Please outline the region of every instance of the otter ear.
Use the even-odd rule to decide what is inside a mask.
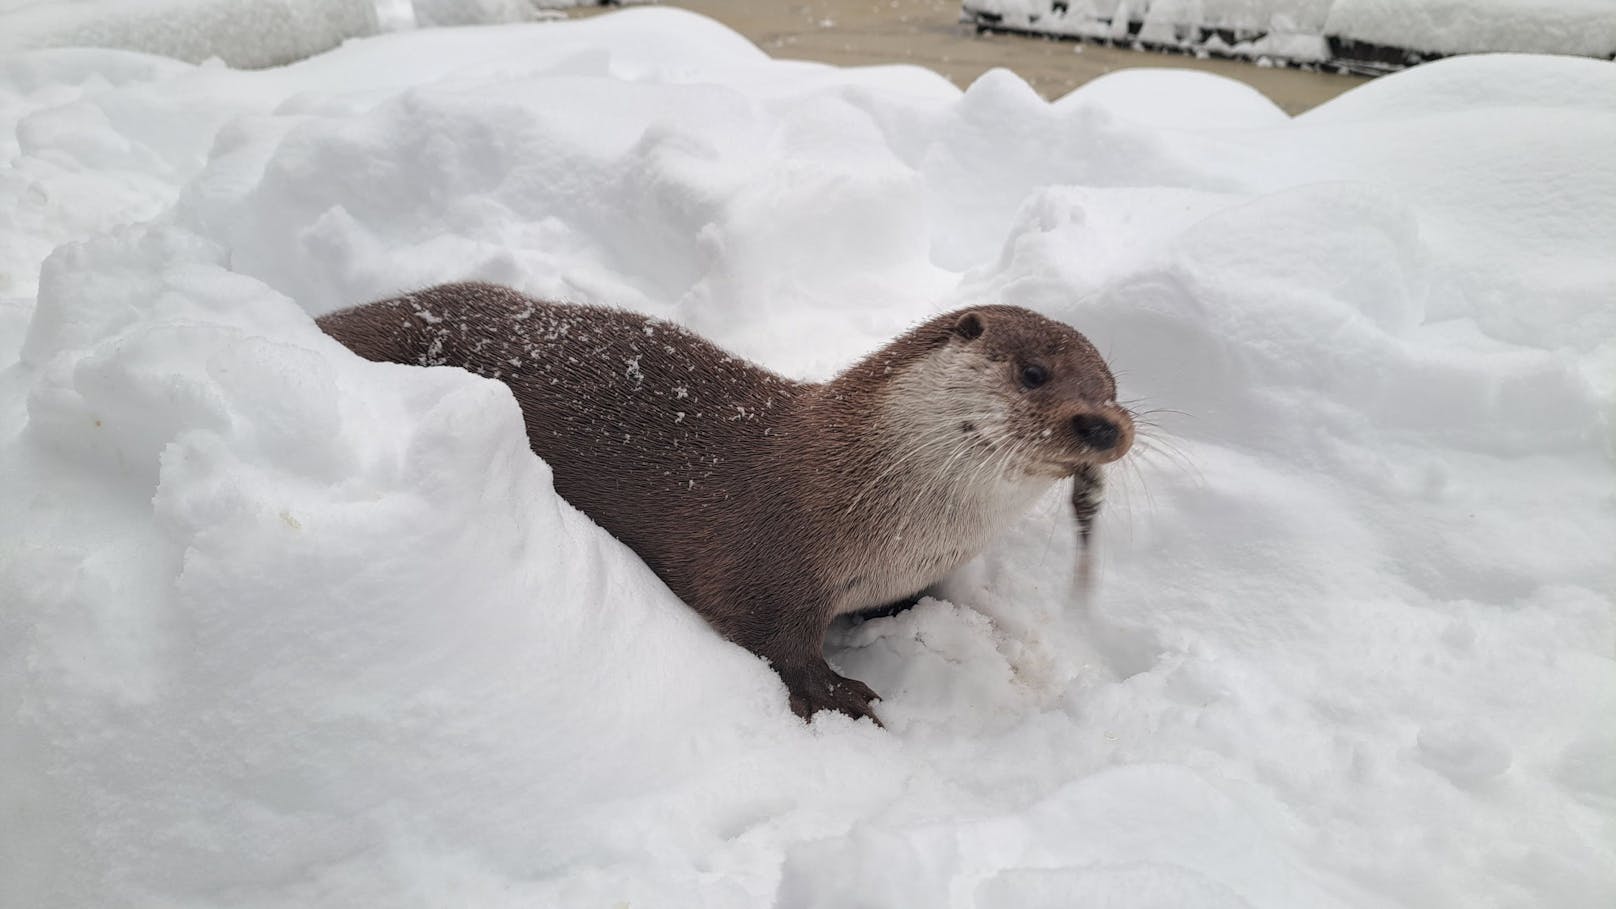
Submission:
[[[978,338],[984,332],[984,323],[980,314],[971,310],[959,316],[952,328],[954,334],[968,341]]]

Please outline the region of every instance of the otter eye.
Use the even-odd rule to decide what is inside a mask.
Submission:
[[[1049,377],[1048,372],[1044,367],[1034,364],[1029,364],[1022,368],[1020,374],[1020,380],[1023,386],[1029,389],[1036,388],[1046,383]]]

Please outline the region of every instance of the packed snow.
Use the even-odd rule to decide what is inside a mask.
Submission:
[[[41,50],[0,59],[0,569],[0,906],[650,906],[1607,907],[1616,901],[1616,467],[1616,69],[1574,58],[1495,56],[1443,61],[1373,82],[1293,120],[1246,86],[1198,72],[1119,72],[1048,104],[1012,73],[992,71],[962,93],[929,71],[777,62],[714,22],[670,9],[639,9],[574,23],[394,32],[280,69],[247,72],[107,50]],[[1072,516],[1057,494],[911,612],[837,630],[831,662],[880,691],[884,729],[831,714],[802,724],[768,666],[715,635],[628,551],[555,495],[505,386],[458,371],[365,363],[319,333],[310,316],[435,282],[470,278],[673,318],[789,376],[822,379],[928,314],[977,303],[1019,303],[1078,326],[1106,353],[1151,436],[1113,471],[1091,594],[1074,592]]]
[[[335,47],[348,38],[376,33],[379,24],[377,0],[0,0],[0,53],[43,47],[91,46],[137,50],[198,63],[216,57],[235,67],[257,67],[288,63]]]
[[[255,68],[292,62],[336,47],[347,39],[407,28],[526,22],[560,14],[552,10],[592,4],[595,0],[0,0],[0,53],[48,47],[102,47],[141,51],[198,63],[217,57],[233,67]]]
[[[1142,43],[1152,46],[1313,63],[1335,60],[1332,40],[1409,50],[1417,56],[1486,52],[1567,54],[1606,58],[1616,57],[1616,0],[963,0],[965,15],[977,21],[1023,31]]]
[[[1571,54],[1608,58],[1616,55],[1616,0],[1391,0],[1332,0],[1324,32],[1357,41],[1448,54],[1496,51]]]

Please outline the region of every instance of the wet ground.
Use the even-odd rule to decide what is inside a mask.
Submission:
[[[1289,113],[1299,113],[1364,82],[1364,77],[1264,67],[1236,60],[1210,59],[1016,35],[981,33],[959,21],[959,0],[679,0],[665,4],[702,13],[745,35],[774,57],[850,65],[910,63],[933,69],[963,88],[989,68],[1009,67],[1047,98],[1056,98],[1105,73],[1129,67],[1192,68],[1221,74],[1253,85]],[[574,15],[599,14],[593,11],[574,11]]]

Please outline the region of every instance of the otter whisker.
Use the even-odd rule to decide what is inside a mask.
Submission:
[[[1137,419],[1144,419],[1159,414],[1167,414],[1182,417],[1189,419],[1195,419],[1195,415],[1189,412],[1181,410],[1169,408],[1151,408],[1145,410],[1129,412]]]
[[[1123,510],[1124,526],[1128,539],[1133,540],[1136,528],[1135,522],[1139,510],[1138,496],[1144,498],[1146,511],[1154,512],[1157,506],[1152,492],[1143,472],[1141,459],[1137,458],[1128,458],[1119,486],[1122,495],[1125,501]]]
[[[934,488],[940,486],[945,502],[941,515],[930,515],[931,520],[944,519],[951,519],[960,497],[960,491],[946,482],[951,467],[958,458],[970,451],[972,440],[960,437],[951,453],[945,458],[940,458],[934,463],[925,483],[925,488]],[[922,516],[917,513],[906,518],[907,521],[921,520]]]
[[[1031,441],[1022,439],[1009,446],[1005,446],[998,458],[986,459],[973,470],[967,480],[966,487],[974,493],[985,491],[988,487],[1002,479],[1006,465]],[[985,472],[986,479],[979,481]]]
[[[1044,567],[1048,562],[1049,556],[1054,544],[1054,539],[1057,523],[1057,516],[1064,503],[1065,499],[1052,496],[1042,496],[1036,506],[1035,517],[1046,526],[1046,538],[1037,563],[1040,568]]]
[[[991,459],[983,459],[966,477],[949,490],[948,501],[944,516],[951,521],[954,515],[959,508],[967,499],[976,495],[978,491],[975,478],[984,466],[991,463]],[[944,465],[936,476],[940,479],[947,476],[947,470],[951,467],[951,463]],[[969,449],[961,449],[962,453]]]
[[[1199,483],[1204,483],[1204,476],[1193,460],[1180,448],[1174,444],[1151,436],[1140,437],[1136,435],[1135,443],[1139,450],[1138,460],[1146,464],[1153,464],[1165,462],[1180,472],[1191,476]]]
[[[863,485],[859,492],[853,499],[844,513],[851,514],[865,496],[871,492],[906,463],[924,452],[958,441],[958,437],[953,434],[938,433],[933,436],[924,438],[893,462],[885,467],[873,478]]]

